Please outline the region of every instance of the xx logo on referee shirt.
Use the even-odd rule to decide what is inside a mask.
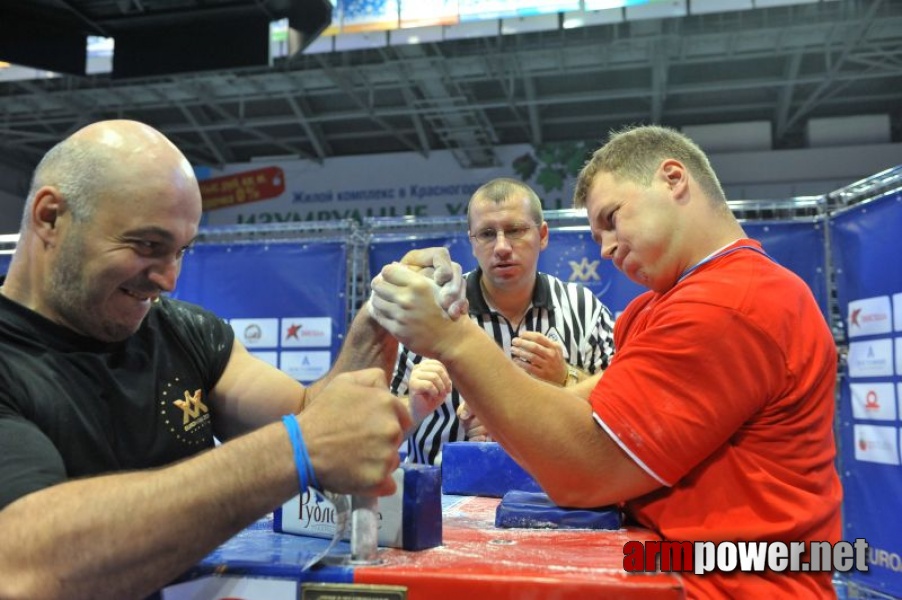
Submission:
[[[601,279],[597,273],[597,271],[600,261],[590,261],[584,256],[580,262],[568,261],[572,271],[568,281],[588,281],[592,280],[596,281]]]

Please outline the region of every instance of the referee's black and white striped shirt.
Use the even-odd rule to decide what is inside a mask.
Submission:
[[[483,296],[480,284],[481,272],[478,268],[466,275],[470,318],[479,323],[510,358],[512,340],[521,331],[536,331],[561,342],[564,348],[564,359],[571,365],[591,374],[607,368],[614,351],[612,314],[589,289],[577,283],[564,281],[543,273],[538,273],[531,306],[516,330],[506,318],[496,311],[490,309]],[[408,462],[441,464],[441,445],[447,441],[465,441],[465,433],[456,415],[461,399],[457,390],[453,389],[438,409],[424,420],[407,440]],[[409,377],[414,366],[423,358],[401,345],[390,388],[392,393],[402,396],[407,395]]]

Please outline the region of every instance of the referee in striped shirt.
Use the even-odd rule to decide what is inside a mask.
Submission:
[[[522,369],[536,377],[561,386],[574,384],[606,368],[613,354],[613,318],[610,311],[586,287],[536,271],[539,253],[548,246],[549,232],[538,196],[529,186],[515,179],[499,178],[490,181],[475,191],[468,204],[468,225],[473,253],[479,267],[466,275],[470,315]],[[407,441],[408,462],[441,464],[441,445],[447,441],[465,441],[483,430],[476,419],[461,420],[456,413],[463,399],[453,387],[442,404],[414,428]],[[392,394],[407,396],[411,374],[424,359],[401,345],[391,385]]]

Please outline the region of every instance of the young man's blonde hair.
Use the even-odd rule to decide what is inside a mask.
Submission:
[[[683,163],[708,197],[714,202],[726,204],[726,198],[719,181],[703,151],[690,139],[676,130],[659,126],[635,126],[611,133],[607,142],[592,155],[578,175],[573,200],[574,207],[579,208],[585,207],[588,193],[598,173],[609,173],[616,177],[644,186],[649,185],[656,170],[665,159],[675,159]]]

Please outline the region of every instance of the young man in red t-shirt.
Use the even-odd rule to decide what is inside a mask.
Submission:
[[[592,156],[578,178],[574,205],[587,208],[591,230],[604,258],[649,291],[632,302],[615,327],[616,356],[602,378],[565,390],[532,379],[515,369],[481,331],[466,320],[451,321],[437,306],[428,280],[402,266],[387,266],[374,282],[373,312],[381,324],[414,351],[441,361],[486,428],[539,482],[559,505],[588,507],[622,503],[628,516],[668,540],[696,542],[745,541],[839,541],[841,488],[834,464],[833,418],[836,353],[831,333],[805,282],[769,258],[758,242],[748,239],[730,210],[718,180],[703,152],[691,140],[672,130],[653,126],[635,128],[616,134]],[[830,572],[786,574],[771,572],[748,574],[715,572],[703,576],[687,575],[683,579],[688,597],[795,598],[833,596]]]

